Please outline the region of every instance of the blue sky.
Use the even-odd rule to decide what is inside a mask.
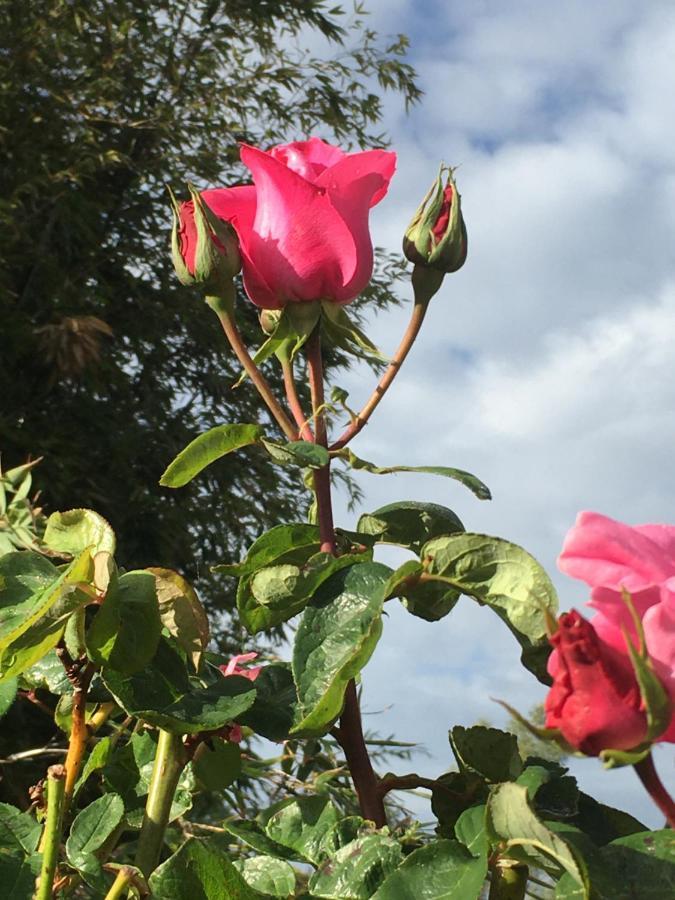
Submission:
[[[353,443],[355,453],[381,464],[445,464],[470,469],[490,485],[495,500],[482,504],[459,486],[427,476],[361,476],[365,511],[401,499],[433,500],[455,509],[468,529],[499,535],[527,547],[554,577],[564,608],[585,603],[585,586],[557,575],[554,559],[579,509],[593,509],[629,522],[675,522],[675,370],[675,121],[672,98],[675,87],[675,7],[669,2],[591,4],[574,0],[482,0],[420,4],[403,0],[369,0],[374,27],[385,35],[394,26],[411,37],[411,60],[418,69],[426,97],[408,118],[393,95],[385,99],[385,124],[400,160],[389,197],[374,212],[371,229],[376,242],[397,251],[404,228],[442,160],[460,167],[457,174],[469,235],[469,258],[463,270],[447,278],[430,311],[428,324],[398,380],[366,431]],[[404,740],[420,740],[432,754],[410,765],[424,774],[438,774],[450,765],[447,727],[487,718],[499,724],[504,716],[489,697],[499,697],[525,711],[546,693],[519,665],[517,644],[493,615],[465,600],[441,624],[429,625],[392,607],[382,640],[362,679],[367,723]],[[603,800],[628,809],[655,827],[661,823],[631,771],[605,772],[594,759],[572,763],[582,786]],[[405,307],[373,321],[370,334],[385,352],[393,352],[408,315]],[[354,407],[371,392],[371,375],[363,369],[344,379]],[[672,744],[656,755],[662,777],[675,790]],[[340,524],[351,522],[343,508]]]

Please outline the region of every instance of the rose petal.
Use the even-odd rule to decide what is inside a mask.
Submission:
[[[675,564],[651,538],[631,527],[605,516],[591,512],[581,512],[577,518],[576,524],[567,534],[558,562],[559,568],[568,575],[582,580],[593,587],[602,586],[617,589],[624,587],[632,593],[650,585],[657,584],[675,573]]]
[[[242,146],[241,159],[252,171],[257,191],[257,209],[249,246],[249,254],[256,262],[257,270],[267,283],[274,286],[275,294],[287,300],[307,301],[334,297],[343,287],[342,269],[354,271],[356,252],[353,236],[328,199],[325,188],[315,186],[268,154],[251,147]]]
[[[237,233],[240,244],[244,285],[247,295],[259,307],[269,309],[278,309],[284,306],[283,300],[258,270],[249,252],[252,231],[256,210],[256,189],[253,185],[240,187],[206,190],[201,194],[212,211],[220,218],[231,223]]]
[[[273,157],[307,180],[312,182],[327,168],[334,165],[345,156],[343,150],[326,143],[315,136],[306,141],[300,141],[274,147],[270,152]]]

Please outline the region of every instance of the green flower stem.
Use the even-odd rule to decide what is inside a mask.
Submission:
[[[42,842],[42,850],[43,854],[41,870],[36,888],[36,900],[47,900],[52,897],[52,892],[60,848],[63,817],[66,780],[66,768],[62,765],[54,765],[47,770],[47,811],[46,824]]]
[[[345,446],[367,423],[370,417],[381,401],[400,369],[421,329],[428,307],[428,301],[422,301],[416,298],[410,320],[396,352],[371,396],[363,407],[343,433],[331,446],[331,450],[337,450]]]
[[[633,766],[641,782],[658,808],[664,815],[670,827],[675,829],[675,803],[661,781],[654,766],[653,758],[651,754]]]
[[[360,712],[354,679],[348,682],[345,694],[345,703],[339,726],[334,733],[344,752],[364,818],[374,821],[378,827],[383,827],[387,822],[382,795],[378,792],[378,780],[373,769],[364,739]],[[320,331],[317,326],[307,342],[307,359],[313,415],[315,423],[315,442],[325,447],[328,443],[325,414],[323,370]],[[322,552],[336,553],[335,531],[333,521],[329,463],[326,467],[314,471],[314,483],[317,506],[317,512]]]
[[[290,442],[297,438],[296,429],[284,411],[274,395],[269,384],[253,361],[241,337],[234,318],[232,297],[223,296],[206,296],[206,302],[216,313],[226,336],[240,363],[263,399],[272,415]]]
[[[163,843],[165,831],[169,821],[171,807],[180,776],[187,762],[187,756],[183,747],[181,736],[160,729],[155,758],[138,845],[135,863],[147,879],[158,864]]]
[[[488,900],[522,900],[526,895],[528,876],[528,867],[521,865],[504,866],[497,864],[492,869]]]
[[[293,364],[288,356],[284,356],[281,361],[285,390],[288,403],[297,425],[300,438],[309,442],[314,442],[314,436],[305,415],[300,402],[294,377]]]
[[[117,876],[110,889],[106,895],[104,900],[120,900],[125,894],[132,882],[134,874],[134,868],[124,866],[120,869]]]

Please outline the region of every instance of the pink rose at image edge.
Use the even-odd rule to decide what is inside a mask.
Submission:
[[[241,146],[241,159],[251,172],[255,185],[203,191],[202,197],[216,215],[232,224],[239,237],[245,289],[250,299],[261,308],[280,309],[288,303],[327,300],[343,304],[351,301],[366,287],[372,275],[373,251],[368,224],[369,210],[385,196],[396,165],[396,153],[376,149],[349,154],[314,137],[308,140],[274,147],[268,152],[246,145]]]
[[[591,588],[590,606],[597,610],[591,624],[601,642],[629,658],[623,628],[627,631],[633,642],[637,643],[637,634],[630,612],[622,598],[622,588],[629,592],[644,629],[646,644],[656,672],[670,695],[675,708],[675,526],[653,524],[630,526],[597,513],[584,511],[578,514],[575,524],[566,536],[558,562],[561,571],[586,582]],[[668,729],[659,737],[659,741],[675,742],[675,714]],[[551,656],[549,672],[556,666],[556,650]]]

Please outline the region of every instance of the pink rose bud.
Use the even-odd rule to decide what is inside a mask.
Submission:
[[[461,200],[450,168],[441,165],[438,177],[428,192],[406,230],[403,241],[404,254],[412,262],[421,267],[434,269],[444,274],[456,271],[464,264],[467,254],[467,233],[461,210]],[[444,185],[443,174],[448,173]]]
[[[550,639],[555,649],[549,660],[549,672],[553,678],[553,684],[545,701],[546,727],[558,729],[568,744],[587,755],[597,756],[604,750],[634,750],[646,741],[648,728],[647,717],[635,671],[628,655],[618,651],[601,640],[591,623],[574,610],[559,617],[559,629]]]
[[[188,185],[192,200],[179,204],[172,192],[173,222],[171,239],[172,257],[175,269],[181,283],[186,285],[201,284],[214,287],[225,282],[230,282],[240,270],[241,263],[236,235],[231,226],[218,218],[203,201],[201,195],[192,185]]]
[[[264,309],[280,309],[288,304],[324,300],[345,304],[357,297],[369,283],[373,266],[373,250],[368,226],[369,210],[384,197],[395,168],[396,154],[377,149],[349,154],[314,137],[309,140],[274,147],[268,152],[246,145],[241,147],[241,159],[251,172],[254,185],[204,191],[203,198],[216,215],[232,224],[238,234],[242,256],[244,287],[250,299]]]

